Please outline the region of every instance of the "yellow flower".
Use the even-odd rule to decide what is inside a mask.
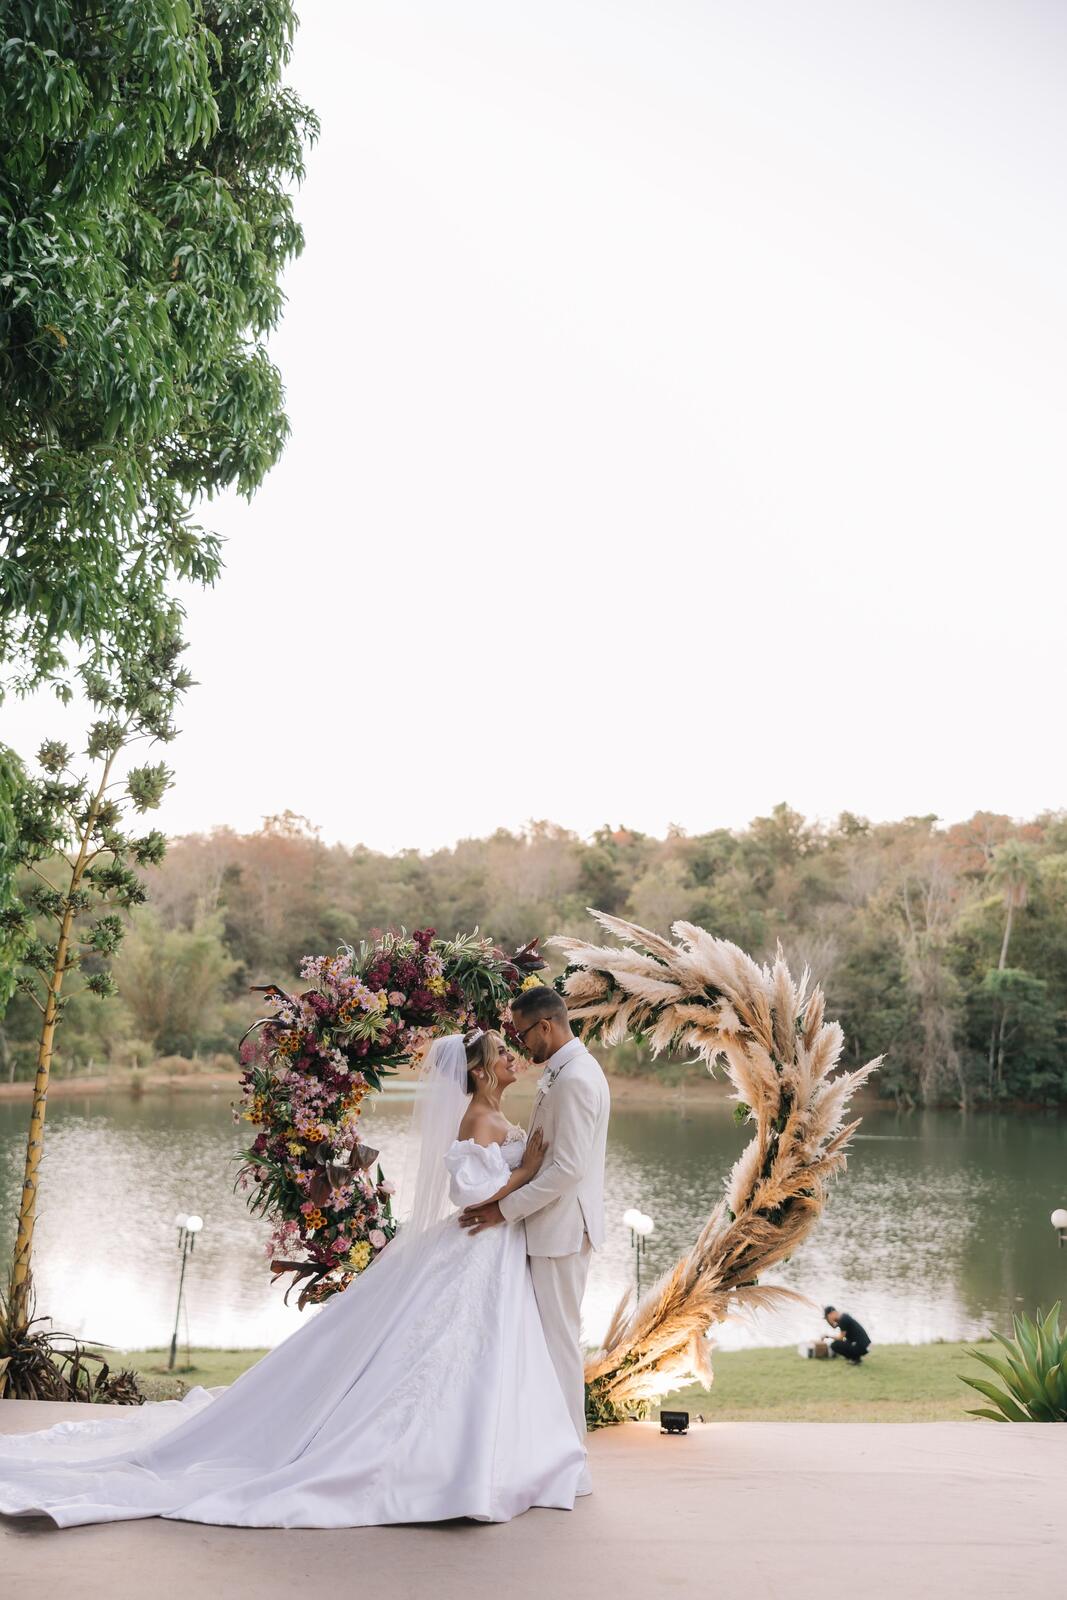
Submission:
[[[426,982],[426,988],[436,995],[440,996],[446,993],[447,986],[444,978],[440,976],[430,978]]]
[[[242,1118],[254,1123],[266,1123],[270,1113],[270,1104],[267,1098],[261,1093],[257,1093],[252,1096],[248,1109],[242,1112]]]
[[[534,974],[530,974],[524,980],[521,986],[521,991],[527,991],[533,988],[544,986],[542,980]]]
[[[297,1157],[304,1153],[305,1147],[301,1144],[292,1140],[287,1146],[290,1156]]]
[[[371,1246],[365,1239],[356,1243],[350,1251],[347,1258],[349,1263],[357,1273],[363,1271],[369,1263],[371,1256]]]

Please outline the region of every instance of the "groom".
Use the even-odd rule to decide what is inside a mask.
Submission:
[[[600,1247],[604,1237],[603,1181],[610,1094],[602,1068],[571,1031],[565,1001],[554,989],[539,986],[522,992],[512,1002],[512,1020],[522,1046],[534,1063],[544,1066],[528,1132],[541,1128],[548,1146],[548,1157],[537,1176],[499,1201],[466,1208],[459,1221],[474,1234],[491,1225],[523,1221],[534,1289],[546,1339],[574,1424],[583,1443],[586,1429],[580,1314],[592,1250]]]

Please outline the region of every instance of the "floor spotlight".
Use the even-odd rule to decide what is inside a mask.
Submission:
[[[661,1433],[674,1434],[687,1434],[689,1427],[690,1417],[689,1412],[660,1410]]]

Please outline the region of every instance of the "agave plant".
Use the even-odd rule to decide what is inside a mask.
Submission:
[[[1018,1315],[1013,1316],[1014,1338],[1010,1339],[991,1330],[992,1336],[1004,1350],[1006,1359],[1000,1359],[977,1350],[967,1352],[992,1370],[1004,1382],[1004,1390],[990,1381],[961,1375],[963,1381],[991,1401],[998,1409],[979,1408],[969,1414],[1000,1422],[1067,1422],[1067,1328],[1061,1330],[1059,1323],[1061,1305],[1058,1301],[1045,1317],[1039,1309],[1036,1320]]]

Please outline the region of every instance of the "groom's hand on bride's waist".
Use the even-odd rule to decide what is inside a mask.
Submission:
[[[485,1229],[506,1222],[498,1202],[494,1200],[478,1205],[467,1206],[460,1214],[460,1225],[472,1234],[477,1234]]]

